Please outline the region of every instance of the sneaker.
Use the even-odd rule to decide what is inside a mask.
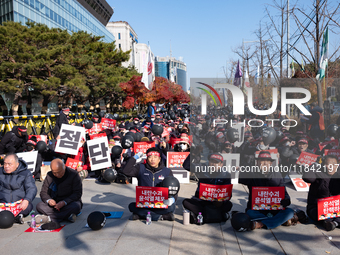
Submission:
[[[41,224],[41,229],[46,230],[53,230],[57,229],[61,227],[60,223],[56,222],[48,222],[50,223],[46,223],[42,225]]]
[[[35,217],[36,224],[43,224],[51,222],[51,221],[50,217],[46,215],[39,214],[35,216]]]
[[[67,220],[72,223],[74,223],[76,220],[77,216],[75,214],[71,214],[68,218]]]
[[[159,220],[161,220],[174,221],[175,219],[175,217],[173,213],[171,212],[167,214],[165,214],[160,216]]]
[[[261,222],[257,221],[253,221],[251,224],[250,229],[252,230],[259,229],[260,229],[265,225]]]
[[[15,223],[20,224],[24,224],[23,214],[19,214],[15,217],[14,221]]]
[[[332,231],[336,228],[337,224],[336,226],[335,222],[331,221],[324,221],[323,223],[323,227],[324,227],[326,231]]]
[[[130,217],[129,220],[139,220],[140,218],[138,214],[133,213]]]

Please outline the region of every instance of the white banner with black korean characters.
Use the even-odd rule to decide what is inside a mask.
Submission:
[[[87,141],[88,151],[90,160],[91,168],[92,171],[95,170],[103,169],[112,166],[111,161],[110,152],[108,144],[108,141],[106,137],[96,139]]]
[[[28,170],[32,173],[35,171],[36,164],[38,153],[38,151],[32,151],[30,152],[26,152],[16,153],[16,154],[20,160],[21,159],[26,162]]]
[[[233,128],[237,129],[239,134],[239,138],[238,141],[234,142],[234,146],[236,147],[240,147],[243,144],[244,140],[245,127],[244,126],[242,122],[241,124],[239,124],[233,125]]]
[[[222,155],[224,160],[223,165],[227,167],[227,171],[230,172],[231,176],[231,184],[238,184],[239,174],[240,156],[240,154],[238,153],[226,154],[228,153],[224,153],[220,155]]]
[[[61,129],[59,135],[60,139],[57,140],[57,142],[55,152],[63,153],[64,154],[77,155],[79,149],[82,145],[81,141],[86,139],[85,136],[85,128],[66,124],[62,124]]]

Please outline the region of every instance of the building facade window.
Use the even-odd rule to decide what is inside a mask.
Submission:
[[[118,38],[120,41],[121,37],[121,33],[118,33]]]
[[[81,30],[91,33],[97,36],[103,36],[103,41],[110,43],[115,40],[114,36],[106,29],[104,25],[91,14],[81,5],[75,0],[5,0],[5,3],[10,3],[9,6],[13,6],[12,12],[6,17],[2,17],[0,12],[0,23],[1,23],[7,20],[13,20],[16,22],[22,22],[22,24],[29,20],[47,25],[49,28],[56,27],[69,30],[67,32],[77,32]],[[2,5],[2,0],[0,2],[0,11],[4,9]]]

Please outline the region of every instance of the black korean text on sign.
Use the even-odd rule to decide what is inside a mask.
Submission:
[[[81,132],[77,131],[63,129],[63,133],[60,137],[60,142],[59,146],[65,148],[76,150],[78,147],[79,142],[81,134]]]
[[[91,146],[89,146],[90,154],[92,160],[92,164],[98,164],[108,162],[107,155],[108,148],[105,145],[105,143],[101,143],[99,144],[95,144]],[[99,156],[101,156],[101,158],[105,158],[100,160],[95,158]],[[95,151],[98,147],[99,148],[101,149],[99,150],[95,152]]]

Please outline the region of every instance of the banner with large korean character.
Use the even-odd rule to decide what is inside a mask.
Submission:
[[[17,201],[12,203],[0,203],[0,211],[11,211],[13,213],[14,217],[15,217],[23,210],[19,208],[19,206],[23,200],[24,199],[21,199]]]
[[[239,147],[243,144],[244,140],[244,135],[245,129],[244,124],[240,123],[240,124],[233,125],[232,127],[238,130],[239,135],[239,139],[235,142],[234,141],[234,145],[235,147]]]
[[[281,205],[281,200],[285,198],[285,187],[253,187],[252,190],[252,210],[282,210],[286,209]]]
[[[340,195],[336,195],[338,196],[334,196],[325,198],[318,199],[318,220],[323,220],[328,219],[335,218],[340,216],[340,202],[339,204],[340,199]]]
[[[228,172],[230,172],[231,178],[231,184],[238,184],[239,175],[239,171],[238,168],[240,164],[240,154],[238,153],[225,153],[221,154],[223,157],[223,161],[224,159],[223,165],[227,167]]]
[[[230,200],[230,199],[232,195],[232,189],[233,185],[232,184],[228,185],[215,185],[200,183],[199,192],[199,198],[203,200],[212,201],[223,201]]]
[[[21,159],[26,162],[28,170],[32,173],[35,171],[36,164],[38,153],[38,151],[32,151],[30,152],[26,152],[16,153],[16,154],[20,160]]]
[[[340,160],[340,149],[326,149],[324,152],[325,155],[333,155],[337,156],[339,162]]]
[[[166,166],[172,170],[174,176],[178,179],[180,183],[189,183],[190,181],[190,172],[184,169],[183,167],[183,163],[190,153],[191,152],[168,152],[167,155],[167,159]]]
[[[158,208],[162,209],[167,208],[169,206],[164,204],[164,200],[168,200],[168,188],[160,187],[155,187],[137,186],[136,189],[136,207],[141,208]]]
[[[109,129],[114,130],[116,125],[116,120],[114,120],[106,118],[102,118],[101,120],[102,128],[105,129]]]
[[[319,156],[315,154],[311,153],[310,153],[303,151],[300,155],[296,163],[302,165],[309,165],[309,166],[316,162],[316,161]]]
[[[66,124],[62,124],[61,129],[59,134],[60,138],[57,141],[55,152],[56,152],[73,155],[77,155],[79,149],[82,145],[81,141],[86,139],[85,136],[85,128]]]
[[[90,160],[91,168],[92,171],[107,168],[112,166],[111,162],[110,149],[109,151],[108,141],[106,137],[102,137],[102,138],[95,139],[93,140],[87,141],[88,151]]]
[[[307,191],[307,192],[309,191],[310,183],[306,183],[302,178],[302,175],[292,174],[291,173],[290,177],[293,184],[296,190],[300,192],[301,191]]]
[[[82,162],[75,159],[69,158],[68,158],[65,165],[67,166],[65,167],[68,167],[72,169],[77,170],[77,168],[82,166],[83,163]]]
[[[153,141],[147,141],[143,142],[134,142],[133,145],[133,150],[136,155],[137,153],[141,152],[143,153],[143,157],[147,156],[146,155],[146,151],[150,148],[156,147],[155,146],[155,142]]]
[[[86,129],[86,133],[90,135],[96,134],[100,132],[101,130],[102,132],[102,124],[100,123],[93,123],[93,127],[90,129]]]

